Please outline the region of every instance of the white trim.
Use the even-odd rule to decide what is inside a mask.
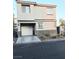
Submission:
[[[37,23],[37,22],[18,22],[18,24],[25,23],[29,23],[27,24],[32,23],[38,24]],[[18,29],[18,31],[21,31],[20,26],[19,24]],[[36,24],[35,26],[35,31],[36,29]]]
[[[52,29],[35,29],[38,31],[47,30],[51,31],[49,30],[56,30],[56,28]]]
[[[18,22],[21,23],[38,23],[36,22]]]

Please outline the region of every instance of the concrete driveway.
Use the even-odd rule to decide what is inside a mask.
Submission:
[[[41,42],[41,40],[36,36],[22,36],[24,37],[19,37],[16,42],[16,44],[20,44],[23,43],[21,44],[26,43],[30,43],[37,42]]]

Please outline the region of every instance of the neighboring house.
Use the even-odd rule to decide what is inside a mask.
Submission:
[[[13,29],[17,30],[18,28],[17,27],[18,25],[17,18],[13,17]]]
[[[57,26],[57,34],[64,35],[65,35],[65,27],[63,26]]]
[[[13,30],[17,30],[18,28],[18,24],[17,17],[14,16],[14,13],[13,15]]]
[[[18,27],[18,31],[20,35],[21,36],[34,35],[41,36],[47,34],[52,35],[56,35],[56,5],[46,4],[39,4],[35,2],[31,2],[27,1],[17,0],[17,13]]]
[[[60,34],[64,36],[65,36],[65,20],[61,19],[60,19]]]
[[[60,26],[60,34],[64,36],[65,36],[65,26]]]
[[[18,37],[18,26],[17,19],[13,14],[13,42],[15,43]]]

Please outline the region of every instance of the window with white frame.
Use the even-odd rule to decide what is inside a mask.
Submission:
[[[53,12],[53,8],[47,8],[47,14],[49,15],[53,14],[54,10]]]
[[[22,6],[22,12],[25,13],[30,13],[30,6]]]

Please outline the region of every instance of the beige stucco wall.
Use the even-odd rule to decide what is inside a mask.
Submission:
[[[34,22],[18,22],[18,24],[23,23],[36,23],[35,28],[37,31],[40,30],[56,30],[56,21],[51,21],[53,20],[56,20],[56,8],[52,8],[53,14],[52,15],[48,15],[47,12],[47,7],[42,7],[38,6],[30,5],[31,9],[31,13],[27,14],[22,12],[22,7],[20,3],[18,3],[17,6],[17,19],[20,20],[35,20],[39,19],[38,21]],[[39,29],[39,24],[38,24],[39,20],[44,20],[46,19],[48,21],[43,21],[42,24],[43,28],[41,29]],[[18,31],[20,31],[20,24],[18,27]],[[50,21],[48,20],[52,20]]]
[[[19,20],[26,20],[30,19],[28,20],[41,19],[56,19],[56,8],[52,8],[52,12],[53,11],[55,12],[51,15],[48,15],[47,12],[47,7],[42,7],[38,6],[30,5],[31,11],[31,13],[27,14],[22,12],[22,7],[20,3],[18,3],[17,6],[17,12],[18,16],[17,14]]]
[[[47,30],[56,30],[55,22],[43,22],[43,28]]]
[[[42,22],[42,28],[40,29],[39,28],[38,24],[39,25],[37,22],[36,26],[36,30],[51,30],[56,30],[56,22]]]
[[[39,29],[39,25],[38,22],[19,22],[19,24],[22,23],[35,23],[36,24],[35,27],[36,30],[56,30],[56,21],[52,22],[42,22],[42,27],[43,28]],[[20,31],[20,26],[18,26],[18,30]]]

